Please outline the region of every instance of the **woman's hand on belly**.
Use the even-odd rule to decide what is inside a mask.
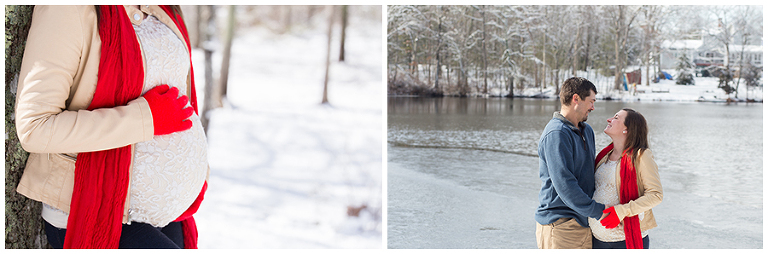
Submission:
[[[179,90],[175,87],[170,88],[164,84],[153,88],[145,93],[144,97],[149,104],[153,119],[154,135],[164,135],[176,132],[188,130],[192,127],[192,122],[188,119],[193,113],[193,108],[186,106],[189,101],[187,96],[183,95],[179,98]]]

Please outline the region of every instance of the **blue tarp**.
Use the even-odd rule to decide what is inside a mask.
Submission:
[[[623,76],[623,87],[625,91],[628,91],[627,78],[625,73]]]
[[[673,79],[672,75],[668,74],[670,73],[662,72],[663,76],[664,75],[666,79],[671,80]]]

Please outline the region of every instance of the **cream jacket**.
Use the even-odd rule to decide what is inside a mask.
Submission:
[[[644,212],[644,217],[640,224],[641,232],[656,227],[657,225],[651,208],[661,203],[663,198],[663,192],[658,171],[658,167],[654,160],[651,150],[647,149],[640,153],[635,165],[638,183],[638,190],[639,196],[637,199],[624,204],[613,206],[620,220],[628,216],[634,216]],[[615,175],[616,175],[616,182],[617,190],[620,190],[620,163],[617,163]],[[597,168],[608,160],[610,153],[600,160],[596,166]]]
[[[152,115],[147,101],[141,96],[124,106],[86,111],[92,100],[97,82],[101,42],[98,31],[97,17],[93,6],[35,6],[20,72],[16,101],[15,120],[17,131],[22,147],[31,153],[16,191],[27,197],[47,204],[63,211],[69,213],[74,181],[75,161],[78,153],[111,149],[150,140],[154,134]],[[183,37],[171,18],[158,6],[141,5],[139,9],[125,5],[127,14],[133,24],[142,23],[141,12],[151,14],[170,27],[183,42]],[[129,197],[126,201],[123,222],[128,222]],[[191,89],[189,74],[187,92]]]

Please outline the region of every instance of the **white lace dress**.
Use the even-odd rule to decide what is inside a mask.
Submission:
[[[596,202],[603,204],[607,207],[615,206],[619,204],[620,200],[616,184],[616,174],[619,161],[606,160],[606,162],[599,167],[595,175],[596,183],[596,189],[593,198]],[[593,236],[599,240],[605,242],[615,242],[624,241],[625,239],[624,229],[622,224],[612,229],[607,229],[597,220],[590,217],[588,220]],[[643,237],[647,236],[647,231],[641,231],[642,238]],[[643,213],[638,215],[641,221],[643,218]]]
[[[189,119],[193,124],[191,129],[166,135],[156,136],[151,140],[135,144],[129,191],[130,198],[129,221],[147,223],[157,227],[163,227],[177,218],[192,204],[197,197],[207,176],[208,165],[207,156],[207,142],[198,114],[193,114]],[[190,66],[190,59],[182,40],[167,26],[153,16],[149,16],[139,25],[133,25],[144,53],[146,70],[142,95],[155,86],[165,84],[179,88],[179,94],[187,94],[187,76]],[[42,217],[54,226],[60,228],[66,228],[68,214],[44,203]]]
[[[189,118],[193,124],[191,129],[166,135],[156,136],[152,140],[138,143],[135,146],[130,187],[130,197],[129,220],[139,222],[147,223],[157,227],[164,227],[183,213],[196,199],[204,183],[208,170],[206,137],[198,115],[194,114]],[[163,84],[178,88],[181,94],[187,94],[187,78],[190,62],[188,53],[183,43],[170,28],[153,16],[149,16],[139,25],[133,25],[144,52],[146,69],[144,86],[142,94],[156,86]]]

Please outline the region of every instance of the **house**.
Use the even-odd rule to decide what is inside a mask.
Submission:
[[[679,40],[675,41],[663,41],[661,47],[662,49],[659,58],[661,69],[674,69],[677,65],[681,54],[687,54],[688,59],[692,60],[696,67],[706,67],[712,65],[725,65],[726,57],[726,50],[722,44],[714,43],[706,43],[702,40]],[[741,59],[742,47],[744,51],[744,64],[749,63],[754,66],[762,67],[762,45],[735,45],[731,44],[729,47],[730,58],[728,59],[732,68],[737,68]]]
[[[741,63],[745,65],[748,63],[754,66],[760,67],[764,66],[761,64],[763,59],[762,52],[763,54],[762,45],[731,45],[729,48],[730,55],[729,60],[731,66],[737,66]],[[741,58],[743,49],[743,54],[744,60],[742,63]],[[724,49],[721,50],[724,52]]]
[[[674,69],[677,65],[679,58],[682,54],[686,54],[689,60],[696,61],[699,51],[703,44],[703,40],[677,40],[675,41],[663,41],[661,45],[662,49],[660,53],[659,59],[660,69]]]

